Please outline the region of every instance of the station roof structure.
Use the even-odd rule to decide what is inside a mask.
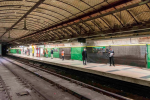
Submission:
[[[13,44],[24,44],[44,42],[59,41],[63,40],[81,38],[81,37],[88,38],[106,38],[119,37],[139,35],[149,35],[150,17],[150,0],[0,0],[0,42],[7,42]]]

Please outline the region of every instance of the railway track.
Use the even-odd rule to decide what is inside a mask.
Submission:
[[[118,80],[106,77],[93,74],[90,74],[85,72],[81,72],[76,70],[70,69],[55,65],[48,64],[45,62],[40,62],[33,60],[29,60],[26,58],[22,58],[14,56],[10,56],[10,55],[7,57],[14,59],[23,63],[25,63],[31,65],[35,67],[39,67],[43,69],[47,70],[51,72],[57,73],[57,74],[65,76],[79,81],[90,85],[104,90],[111,91],[113,93],[121,95],[125,97],[128,97],[137,100],[149,100],[150,98],[150,94],[149,96],[150,91],[150,87],[140,85],[123,81]]]
[[[0,100],[12,100],[7,88],[7,87],[4,81],[0,75]]]
[[[16,76],[19,82],[20,83],[24,86],[28,88],[30,90],[28,91],[33,91],[34,93],[35,95],[36,93],[37,98],[40,98],[37,100],[50,100],[48,99],[35,88],[33,86],[33,84],[32,84],[22,77],[21,77],[17,74],[10,68],[6,66],[1,62],[3,61],[0,61],[10,72]],[[0,99],[1,100],[13,100],[12,97],[13,96],[10,96],[9,90],[8,90],[6,85],[4,81],[3,81],[1,77],[0,78],[0,90],[2,86],[2,91],[3,89],[5,96],[6,94],[5,99],[1,98],[3,99]],[[16,93],[16,95],[21,96],[25,95],[29,95],[30,94],[26,91],[24,91],[20,93]],[[33,99],[31,96],[30,100],[35,100],[37,99]],[[21,98],[18,100],[23,100]]]
[[[109,92],[102,89],[97,88],[93,86],[89,85],[79,81],[69,78],[53,72],[49,71],[45,69],[40,68],[38,64],[36,65],[34,65],[27,63],[16,60],[12,60],[12,59],[5,58],[6,60],[18,66],[19,66],[25,70],[26,70],[32,73],[32,74],[36,74],[36,76],[40,77],[45,80],[51,83],[52,84],[53,84],[59,88],[63,89],[63,90],[68,92],[72,94],[73,95],[74,95],[79,98],[82,99],[87,100],[91,100],[85,96],[81,95],[80,94],[69,89],[57,83],[55,83],[55,82],[44,77],[38,73],[34,73],[33,71],[30,71],[24,67],[21,67],[22,65],[23,64],[39,70],[47,73],[51,75],[54,75],[58,77],[66,80],[73,84],[77,84],[75,85],[80,86],[84,88],[87,88],[93,91],[97,92],[101,94],[106,95],[112,98],[111,99],[111,100],[113,99],[124,100],[128,100],[130,99],[125,97]],[[97,100],[101,100],[99,99],[94,99]]]

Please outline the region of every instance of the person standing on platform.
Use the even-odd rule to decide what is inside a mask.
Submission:
[[[87,56],[87,52],[85,47],[84,50],[82,53],[83,65],[86,65]]]
[[[53,49],[51,49],[51,59],[53,59]]]
[[[61,53],[62,59],[63,61],[64,59],[64,51],[63,49]]]
[[[113,52],[112,48],[110,48],[109,53],[109,57],[110,67],[112,62],[114,67],[115,66],[114,63],[114,56],[113,58],[114,54],[114,50]]]

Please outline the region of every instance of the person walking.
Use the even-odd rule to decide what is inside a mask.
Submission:
[[[53,49],[51,49],[51,59],[53,59]]]
[[[85,47],[82,53],[83,65],[86,65],[87,56],[87,52]]]
[[[61,53],[62,59],[63,61],[64,59],[64,51],[63,49]]]
[[[114,50],[113,52],[112,48],[110,48],[109,53],[109,57],[110,67],[112,62],[114,67],[115,66],[114,63],[114,56],[113,58],[114,54]]]

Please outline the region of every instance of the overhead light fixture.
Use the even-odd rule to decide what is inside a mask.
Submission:
[[[22,29],[27,30],[26,23],[26,18],[24,18],[24,28]]]
[[[9,39],[10,37],[10,32],[9,30],[8,37]]]

